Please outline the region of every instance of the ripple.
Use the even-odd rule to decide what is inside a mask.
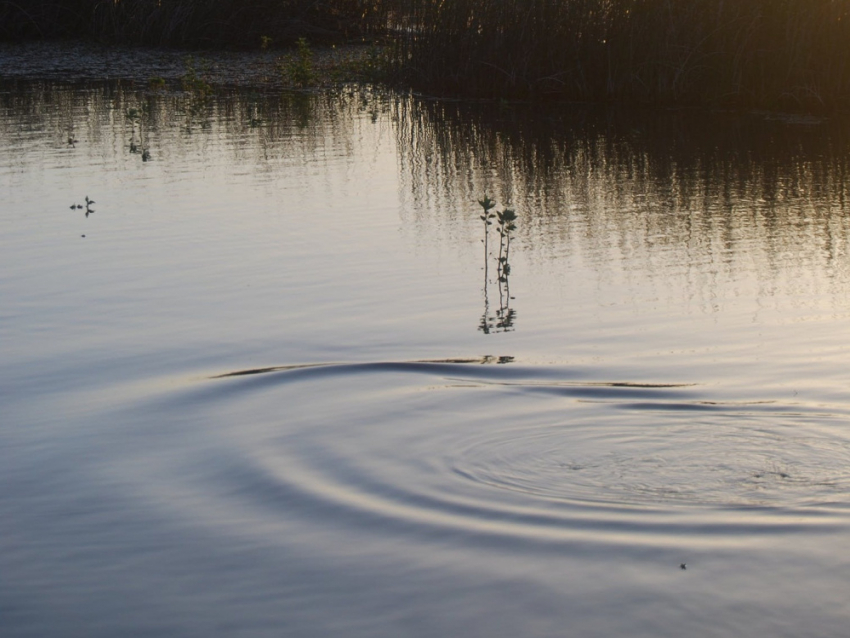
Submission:
[[[644,418],[617,419],[612,422],[594,418],[522,429],[505,428],[469,439],[453,463],[454,472],[473,482],[549,499],[598,503],[645,504],[799,507],[831,503],[844,497],[850,484],[850,445],[847,440],[806,428],[799,415],[764,415],[731,411],[713,415],[711,419],[697,419],[677,411],[656,415],[650,423]]]
[[[477,542],[484,536],[509,540],[621,542],[625,531],[631,543],[670,542],[670,538],[733,538],[738,534],[779,533],[832,525],[841,518],[825,512],[844,511],[850,479],[850,441],[845,433],[846,416],[838,410],[755,399],[744,403],[725,401],[696,385],[586,380],[587,372],[558,366],[483,365],[509,362],[506,358],[488,357],[477,359],[289,365],[218,374],[203,403],[225,422],[229,448],[217,454],[217,478],[201,487],[215,503],[223,493],[239,507],[251,508],[263,523],[302,518],[316,523],[411,533],[444,534]]]

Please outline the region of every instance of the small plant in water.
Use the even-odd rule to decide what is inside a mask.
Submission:
[[[187,115],[186,131],[191,133],[193,124],[199,119],[202,128],[206,127],[207,123],[204,117],[214,89],[207,80],[210,65],[209,61],[202,58],[198,60],[197,65],[193,56],[187,56],[185,60],[186,71],[181,80],[182,89],[188,94],[183,104],[183,110]]]
[[[198,99],[203,100],[212,93],[212,87],[204,77],[209,67],[209,63],[205,60],[201,59],[197,62],[200,66],[200,72],[197,67],[193,56],[187,56],[185,60],[186,71],[181,79],[181,83],[184,90],[191,93]]]
[[[494,201],[492,200],[485,194],[484,198],[477,201],[484,211],[479,217],[482,221],[484,225],[485,266],[485,272],[486,270],[487,258],[489,251],[488,240],[489,242],[489,228],[492,224],[492,220],[497,216],[490,212],[496,205]]]
[[[510,272],[509,256],[510,250],[511,234],[516,228],[515,222],[517,218],[515,210],[506,208],[502,211],[496,213],[498,226],[498,230],[500,237],[500,244],[498,262],[498,268],[500,281],[505,281]]]
[[[388,79],[390,71],[390,59],[387,48],[372,43],[365,56],[349,64],[347,70],[348,77],[358,77],[364,81],[377,83]]]
[[[279,69],[292,85],[300,88],[304,88],[314,85],[316,80],[313,67],[313,53],[306,39],[302,37],[297,40],[297,49],[295,55],[288,55],[283,57],[278,64]]]
[[[91,199],[85,195],[85,217],[89,217],[89,215],[95,213],[94,209],[92,209],[92,205],[96,203],[95,201]],[[84,207],[82,204],[72,204],[70,207],[71,210],[82,210]]]

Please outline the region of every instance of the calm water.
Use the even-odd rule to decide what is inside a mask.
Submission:
[[[835,122],[688,112],[632,113],[459,105],[353,90],[310,96],[221,94],[209,102],[112,86],[70,87],[17,83],[0,91],[0,632],[4,636],[211,636],[516,637],[845,636],[849,620],[850,398],[847,358],[850,340],[850,134]],[[518,212],[508,280],[499,282],[493,228],[486,257],[477,201],[485,193]]]

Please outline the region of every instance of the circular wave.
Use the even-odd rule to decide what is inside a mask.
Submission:
[[[818,512],[845,510],[850,479],[850,438],[844,433],[842,412],[764,402],[724,403],[695,387],[580,381],[578,371],[444,361],[266,368],[222,375],[189,404],[204,406],[220,442],[194,452],[198,475],[189,491],[207,512],[240,511],[232,518],[262,523],[262,527],[300,522],[310,527],[445,534],[477,541],[481,537],[520,540],[620,542],[626,532],[630,543],[666,535],[687,538],[776,531],[832,524],[845,516],[822,517]],[[169,494],[185,479],[171,477]]]

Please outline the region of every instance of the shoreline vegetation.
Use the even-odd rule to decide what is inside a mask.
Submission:
[[[496,100],[569,101],[827,113],[850,109],[850,0],[517,0],[325,0],[69,0],[0,0],[0,40],[7,42],[73,40],[99,45],[211,51],[219,55],[252,52],[253,60],[273,60],[278,72],[254,74],[293,87],[348,80],[400,85],[433,95]]]

